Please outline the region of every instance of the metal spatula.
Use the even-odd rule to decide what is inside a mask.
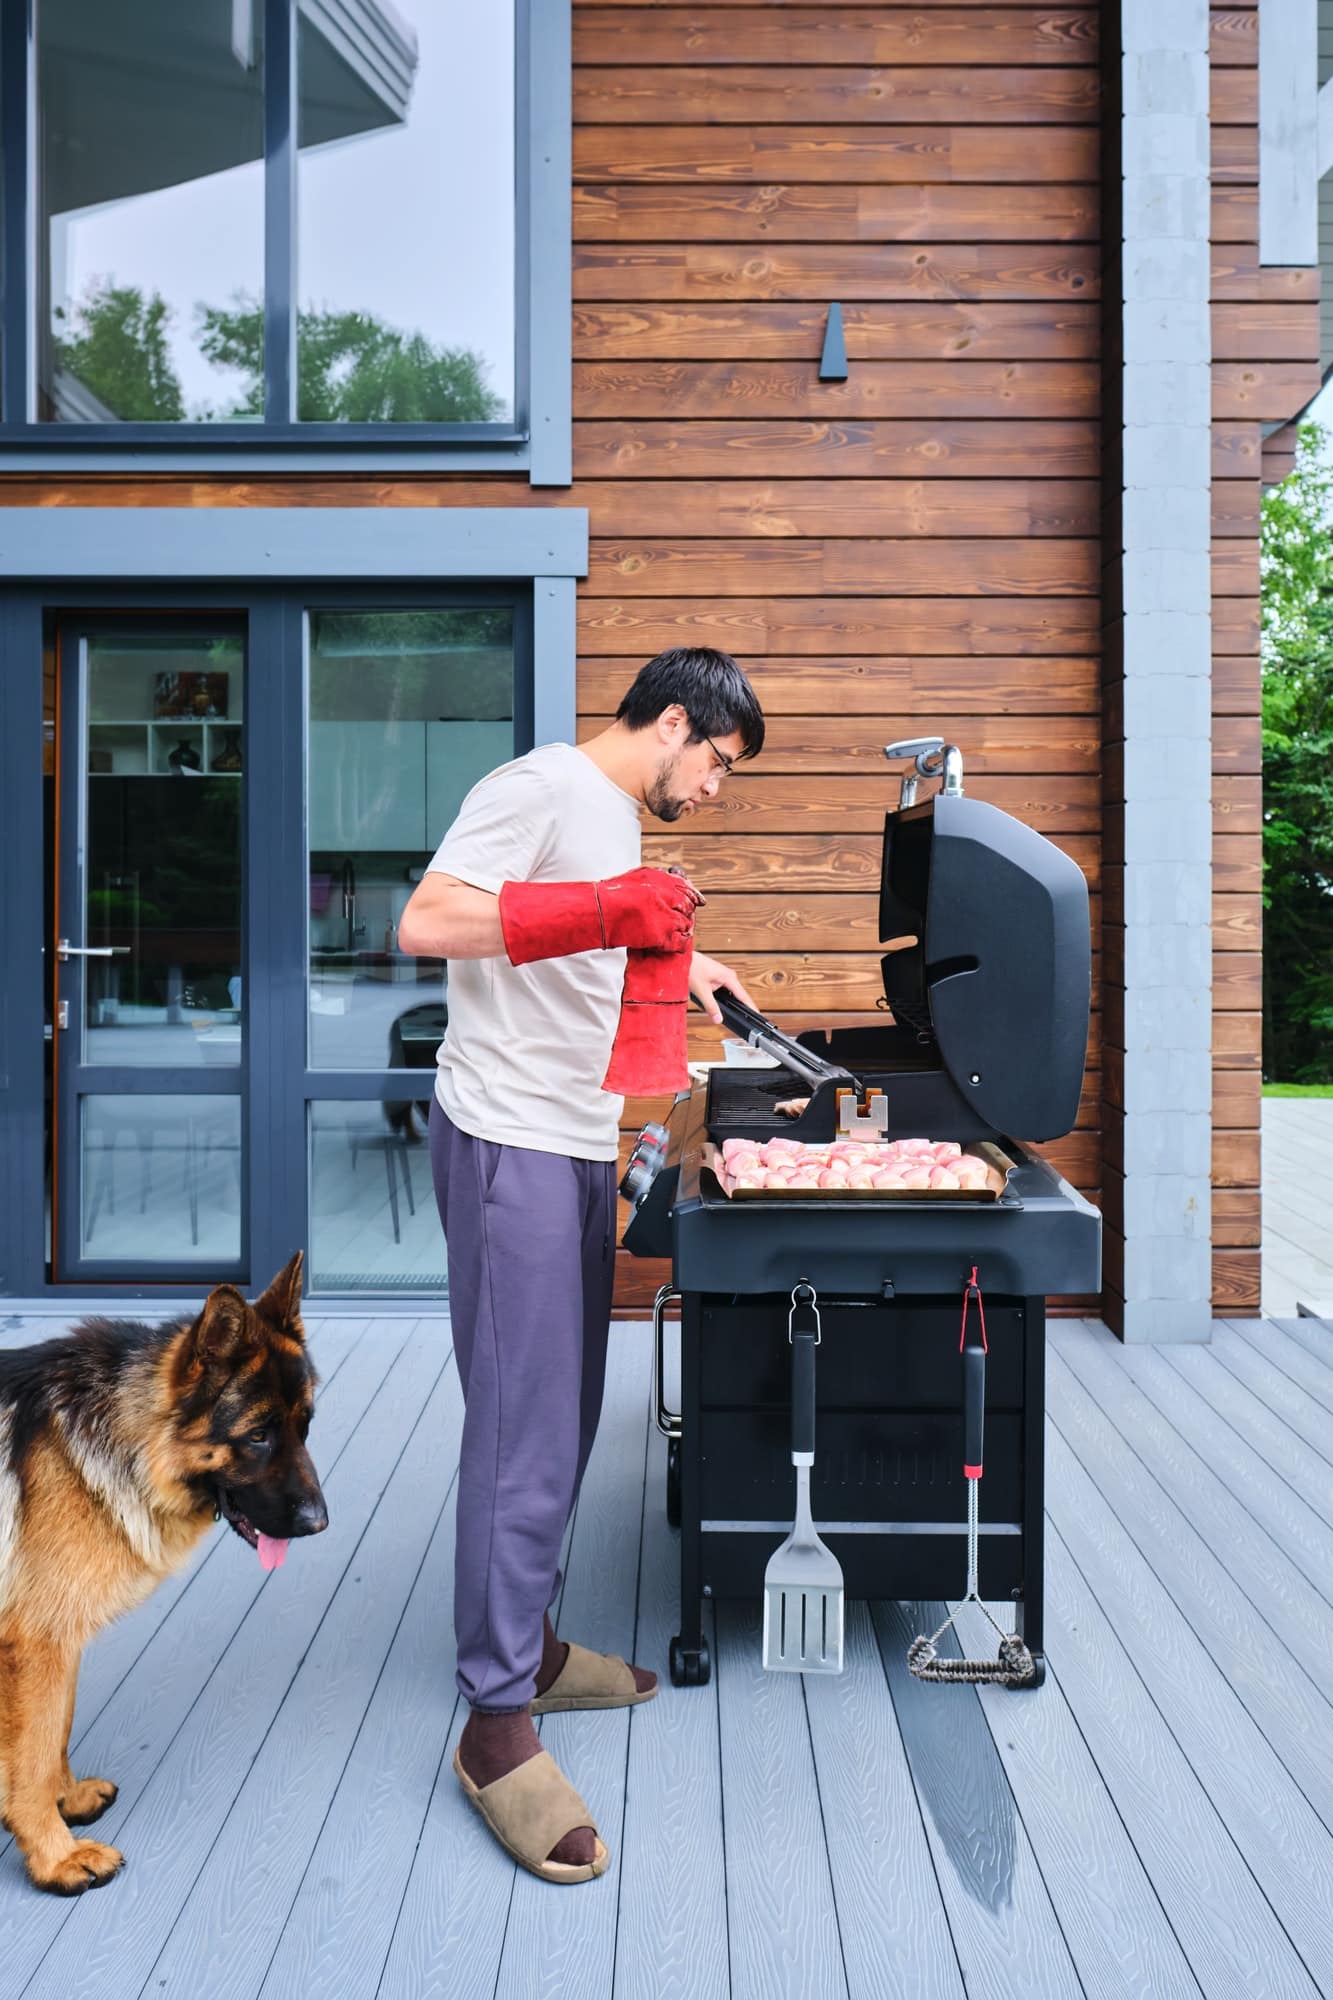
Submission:
[[[809,1285],[799,1284],[793,1289],[789,1331],[792,1354],[792,1458],[797,1480],[796,1514],[792,1532],[771,1557],[765,1572],[763,1666],[770,1670],[836,1673],[842,1671],[844,1643],[844,1584],[840,1564],[815,1531],[810,1504],[810,1479],[814,1456],[816,1348],[821,1336],[815,1293]]]

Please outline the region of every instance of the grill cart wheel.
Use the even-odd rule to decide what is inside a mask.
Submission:
[[[697,1648],[683,1647],[680,1637],[676,1635],[671,1642],[669,1656],[670,1681],[676,1686],[704,1686],[711,1679],[711,1658],[706,1641]]]
[[[679,1440],[673,1438],[668,1443],[666,1477],[666,1513],[669,1525],[675,1530],[681,1527],[681,1457]]]

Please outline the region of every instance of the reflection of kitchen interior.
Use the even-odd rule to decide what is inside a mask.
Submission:
[[[310,865],[310,947],[313,1011],[344,1012],[339,989],[350,978],[396,983],[438,978],[438,971],[397,953],[397,925],[428,858],[455,817],[467,791],[482,776],[512,756],[512,720],[394,720],[387,721],[311,722]]]
[[[324,975],[317,983],[326,988],[323,999],[334,1000],[340,974],[389,981],[415,981],[418,962],[397,953],[397,925],[423,867],[420,849],[350,854],[313,850],[310,860],[310,950],[312,973]]]
[[[512,635],[489,609],[443,612],[312,613],[310,631],[308,782],[310,1004],[312,1016],[363,1013],[371,996],[353,988],[428,982],[438,994],[439,963],[402,956],[397,949],[397,926],[415,885],[474,783],[514,755]],[[327,1045],[327,1056],[341,1067],[336,1041]]]

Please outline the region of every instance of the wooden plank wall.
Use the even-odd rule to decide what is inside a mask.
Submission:
[[[893,734],[942,729],[963,744],[971,789],[1049,832],[1102,888],[1099,438],[1114,438],[1113,351],[1101,384],[1100,274],[1098,9],[993,6],[974,0],[899,9],[841,0],[729,0],[695,9],[644,0],[578,0],[575,9],[575,486],[540,492],[513,478],[3,478],[0,504],[581,505],[591,510],[592,572],[580,595],[580,730],[596,729],[646,656],[682,639],[729,646],[752,672],[771,721],[766,754],[691,828],[649,835],[651,858],[685,861],[711,894],[701,942],[733,963],[786,1027],[868,1018],[876,996],[873,891],[886,782],[878,747]],[[1219,1312],[1259,1308],[1260,818],[1258,519],[1261,482],[1287,470],[1291,432],[1264,441],[1318,386],[1317,270],[1260,268],[1257,243],[1257,14],[1252,0],[1213,5],[1215,916],[1215,1299]],[[1104,1070],[1098,1005],[1080,1126],[1051,1156],[1108,1210],[1108,1313],[1115,1316],[1117,1235],[1114,1038]],[[1121,917],[1109,790],[1104,969],[1112,1027]],[[851,375],[842,385],[816,379],[827,308],[843,305]],[[623,1259],[621,1299],[641,1306],[661,1274]],[[1114,785],[1115,719],[1108,710],[1107,784]],[[660,1107],[631,1105],[627,1128]]]
[[[593,500],[591,576],[580,597],[580,729],[599,728],[644,657],[684,640],[729,647],[752,674],[771,723],[765,753],[697,822],[648,836],[650,859],[684,862],[710,896],[700,944],[735,964],[763,1007],[792,1031],[825,1019],[872,1019],[878,985],[873,892],[888,783],[880,746],[895,735],[941,730],[963,746],[970,789],[1050,832],[1099,886],[1098,101],[1096,10],[975,5],[715,4],[706,9],[582,0],[575,6],[575,468]],[[1098,1194],[1099,1018],[1079,1129],[1050,1153],[1094,1197]],[[850,370],[846,383],[820,383],[816,371],[829,303],[843,305]],[[665,1273],[622,1255],[618,1298],[641,1309]],[[658,1105],[627,1106],[627,1137]]]
[[[1318,268],[1260,267],[1258,245],[1258,14],[1255,5],[1213,2],[1211,43],[1214,451],[1213,496],[1215,867],[1214,936],[1214,1304],[1217,1314],[1252,1314],[1260,1310],[1261,820],[1262,784],[1259,659],[1259,508],[1262,484],[1288,471],[1279,443],[1266,452],[1263,430],[1293,417],[1319,388]]]

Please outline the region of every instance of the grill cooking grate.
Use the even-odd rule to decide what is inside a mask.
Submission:
[[[716,1125],[769,1123],[777,1130],[793,1122],[779,1117],[776,1111],[776,1104],[795,1098],[811,1095],[809,1086],[786,1071],[779,1070],[748,1078],[742,1083],[734,1083],[729,1075],[725,1090],[715,1090],[710,1101],[710,1123]]]

